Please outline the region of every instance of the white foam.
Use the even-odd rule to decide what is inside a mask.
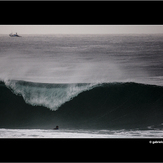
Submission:
[[[62,130],[64,129],[58,130],[54,130],[36,129],[0,129],[0,138],[163,138],[163,131],[161,130],[140,130],[132,131],[134,130],[129,131],[125,130],[94,130],[96,131],[88,130]]]
[[[41,85],[43,86],[33,86],[26,84],[25,85],[19,84],[19,82],[18,81],[6,80],[5,82],[6,86],[12,90],[16,95],[21,95],[25,101],[25,102],[34,106],[44,106],[54,111],[55,111],[62,105],[66,102],[69,101],[75,97],[82,92],[85,91],[92,89],[96,84],[86,84],[82,85],[76,84],[68,84],[65,86],[62,85],[58,86],[57,84],[56,88],[54,84],[51,88]]]

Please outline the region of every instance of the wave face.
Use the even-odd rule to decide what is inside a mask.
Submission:
[[[81,129],[85,128],[90,129],[133,129],[137,128],[141,129],[146,128],[162,128],[163,104],[163,87],[159,86],[136,83],[115,83],[89,84],[48,84],[34,83],[22,81],[5,81],[5,85],[2,81],[0,85],[0,128],[52,128],[58,125],[62,128],[76,128]]]

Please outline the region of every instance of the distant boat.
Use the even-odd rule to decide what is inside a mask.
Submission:
[[[12,37],[22,37],[17,34],[18,33],[14,34],[10,33],[9,36]]]

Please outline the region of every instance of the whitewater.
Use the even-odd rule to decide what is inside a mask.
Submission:
[[[163,58],[163,35],[146,35],[140,34],[138,35],[25,35],[20,38],[11,38],[6,35],[0,35],[0,96],[0,137],[38,137],[71,138],[75,137],[106,138],[115,138],[163,137],[162,132],[163,124],[162,120],[163,112],[163,68],[162,64]],[[59,130],[55,131],[52,129],[57,125],[61,126]]]

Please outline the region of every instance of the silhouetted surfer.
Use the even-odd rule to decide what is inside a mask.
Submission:
[[[59,128],[59,126],[55,126],[57,127],[53,129],[55,130],[58,130]]]

